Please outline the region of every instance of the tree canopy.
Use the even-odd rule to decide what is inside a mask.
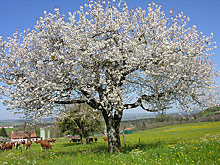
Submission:
[[[3,128],[1,128],[0,132],[0,136],[4,137],[8,137],[8,135],[6,130],[3,126]]]
[[[94,135],[94,133],[100,132],[102,128],[104,130],[103,124],[103,120],[102,120],[100,111],[94,110],[86,104],[85,103],[83,104],[77,104],[68,106],[64,106],[64,110],[56,117],[56,122],[59,127],[62,131],[63,132],[74,135],[80,135],[81,139],[81,143],[83,139],[86,139],[86,142],[88,142],[88,138],[90,135]]]
[[[110,150],[114,150],[114,138],[120,149],[119,127],[122,116],[124,110],[138,107],[151,112],[163,111],[169,108],[175,103],[184,111],[191,111],[203,107],[209,107],[216,104],[218,89],[213,79],[219,74],[214,67],[214,63],[210,58],[212,49],[216,47],[212,41],[213,34],[207,37],[202,32],[198,32],[195,25],[190,28],[187,24],[190,19],[180,12],[175,15],[172,9],[170,20],[157,4],[153,3],[144,8],[129,9],[125,1],[118,3],[114,1],[90,1],[74,13],[69,12],[68,20],[60,13],[59,9],[55,9],[55,14],[44,12],[44,17],[40,17],[33,29],[28,29],[22,33],[16,32],[6,40],[0,37],[0,79],[1,83],[0,93],[8,98],[3,97],[3,102],[16,111],[21,111],[30,119],[40,118],[54,113],[61,104],[86,103],[94,109],[101,111],[106,123],[109,139]]]

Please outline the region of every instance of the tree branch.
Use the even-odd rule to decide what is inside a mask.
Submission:
[[[155,94],[149,96],[144,94],[145,95],[140,96],[136,102],[131,104],[125,104],[124,107],[125,109],[129,109],[139,107],[139,106],[145,110],[151,112],[155,112],[158,110],[154,110],[148,109],[144,107],[142,102],[143,100],[148,101],[149,101],[156,97],[160,98],[171,94],[173,91],[170,90],[170,91],[165,92],[161,93],[156,96]]]
[[[88,101],[84,100],[68,100],[66,101],[56,101],[53,103],[60,104],[70,104],[81,103],[85,103]]]
[[[101,110],[103,109],[98,108],[102,105],[96,101],[95,98],[94,98],[86,91],[82,89],[80,89],[80,90],[84,96],[85,96],[90,100],[86,102],[86,103],[94,109],[98,109]]]

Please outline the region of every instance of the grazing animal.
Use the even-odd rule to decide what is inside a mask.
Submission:
[[[42,140],[41,143],[41,151],[44,149],[46,149],[47,152],[49,149],[52,149],[52,146],[53,145],[49,144],[48,140]]]
[[[56,141],[56,139],[49,139],[48,142],[51,143],[55,143]]]
[[[12,152],[13,144],[14,143],[7,143],[4,148],[5,151],[5,149],[8,150],[10,149]]]
[[[80,142],[80,139],[74,138],[73,138],[68,141],[72,142],[76,142],[74,143]]]
[[[20,142],[16,141],[14,144],[15,149],[19,149],[20,145]]]
[[[14,141],[10,143],[14,146],[15,146],[15,143],[17,142]]]
[[[36,140],[35,143],[37,143],[37,144],[42,142],[40,141],[42,140]]]
[[[0,150],[3,150],[4,146],[3,142],[1,145],[0,143]]]
[[[93,138],[89,138],[89,143],[92,142],[93,142]]]
[[[98,140],[97,137],[94,138],[95,142],[99,141]]]
[[[103,138],[105,142],[106,141],[108,140],[108,137],[105,137]]]
[[[52,141],[52,139],[47,140],[50,144]]]
[[[28,141],[25,145],[26,145],[25,149],[27,150],[28,149],[29,150],[32,143],[33,142]]]
[[[22,142],[21,140],[22,147],[24,147],[25,143],[26,143],[24,139]]]

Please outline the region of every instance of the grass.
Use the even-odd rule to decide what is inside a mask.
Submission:
[[[121,140],[123,148],[123,153],[109,154],[107,151],[107,142],[104,142],[102,138],[99,138],[97,143],[93,143],[85,146],[78,144],[69,143],[67,138],[58,139],[57,143],[53,145],[53,149],[48,152],[40,152],[40,144],[32,144],[30,150],[26,151],[23,149],[4,152],[0,152],[0,164],[46,164],[67,164],[65,165],[74,164],[86,165],[93,164],[159,164],[165,164],[169,165],[184,164],[202,164],[200,165],[220,164],[220,122],[206,122],[202,123],[195,123],[169,126],[160,128],[137,132],[131,135],[126,135],[127,148],[124,148],[123,138]],[[140,144],[138,143],[140,138]]]

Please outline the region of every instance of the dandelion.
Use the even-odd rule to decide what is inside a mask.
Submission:
[[[167,147],[171,148],[175,146],[173,145],[168,145]]]

